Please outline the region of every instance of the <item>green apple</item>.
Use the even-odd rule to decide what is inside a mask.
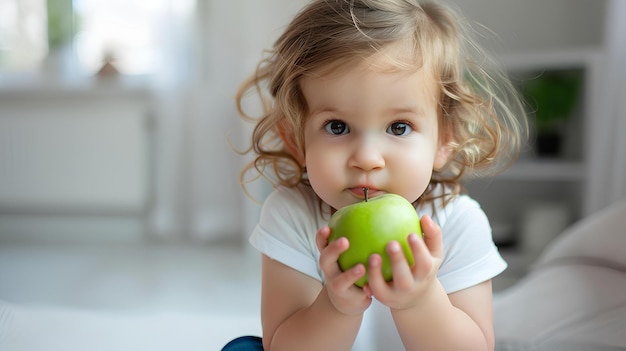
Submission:
[[[342,270],[346,270],[360,263],[367,267],[368,258],[375,253],[379,254],[382,258],[382,273],[386,281],[390,281],[392,277],[392,270],[390,260],[385,248],[392,239],[399,242],[410,266],[414,263],[412,254],[407,241],[408,236],[413,233],[423,236],[418,216],[413,205],[400,195],[392,194],[385,194],[370,199],[357,203],[341,208],[331,216],[329,223],[331,231],[329,242],[345,236],[349,241],[349,248],[340,255],[338,262]],[[354,284],[361,288],[368,282],[367,273]]]

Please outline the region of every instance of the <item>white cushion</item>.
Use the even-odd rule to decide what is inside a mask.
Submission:
[[[497,347],[499,351],[511,350],[542,351],[552,350],[591,351],[626,350],[626,293],[626,214],[626,201],[609,207],[580,221],[567,229],[546,248],[528,275],[511,287],[494,295],[494,319]]]
[[[626,267],[626,200],[608,207],[576,223],[567,229],[548,246],[537,261],[537,267],[559,261],[580,259],[597,264],[604,264],[622,269]]]

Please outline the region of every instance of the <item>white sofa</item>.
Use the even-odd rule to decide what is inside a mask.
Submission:
[[[528,275],[511,287],[494,295],[494,307],[497,350],[502,351],[534,350],[557,351],[593,351],[626,350],[626,201],[613,205],[576,223],[567,229],[545,249],[531,269]]]

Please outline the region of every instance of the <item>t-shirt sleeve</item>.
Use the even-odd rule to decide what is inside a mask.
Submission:
[[[315,221],[310,218],[316,214],[310,212],[310,205],[299,191],[292,189],[283,189],[272,192],[265,201],[262,208],[259,222],[253,231],[249,240],[252,246],[265,255],[315,279],[322,281],[321,273],[318,267],[318,250],[315,244],[315,235],[318,228],[315,228]]]
[[[444,246],[444,258],[437,276],[448,294],[479,284],[496,276],[506,269],[507,265],[499,253],[492,239],[491,228],[487,217],[476,201],[462,196],[446,214],[445,224],[442,226]]]

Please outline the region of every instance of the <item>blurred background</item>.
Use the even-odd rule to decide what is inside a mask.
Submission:
[[[260,205],[244,195],[239,184],[239,172],[247,159],[232,151],[247,147],[250,126],[239,119],[232,100],[239,83],[253,71],[262,54],[305,1],[283,0],[0,0],[0,299],[19,307],[37,306],[113,311],[193,311],[222,321],[233,314],[245,316],[248,325],[235,318],[229,332],[214,332],[212,338],[217,344],[232,335],[258,331],[258,257],[245,243],[257,220]],[[568,225],[626,197],[626,102],[626,45],[624,41],[626,6],[620,0],[526,0],[447,0],[474,22],[485,47],[495,52],[529,101],[529,114],[534,123],[533,140],[515,166],[499,177],[468,182],[468,191],[482,203],[494,226],[494,237],[507,256],[512,267],[495,288],[506,288],[522,276],[535,255]],[[249,189],[258,201],[272,189],[260,180]],[[191,328],[186,332],[205,331]]]

